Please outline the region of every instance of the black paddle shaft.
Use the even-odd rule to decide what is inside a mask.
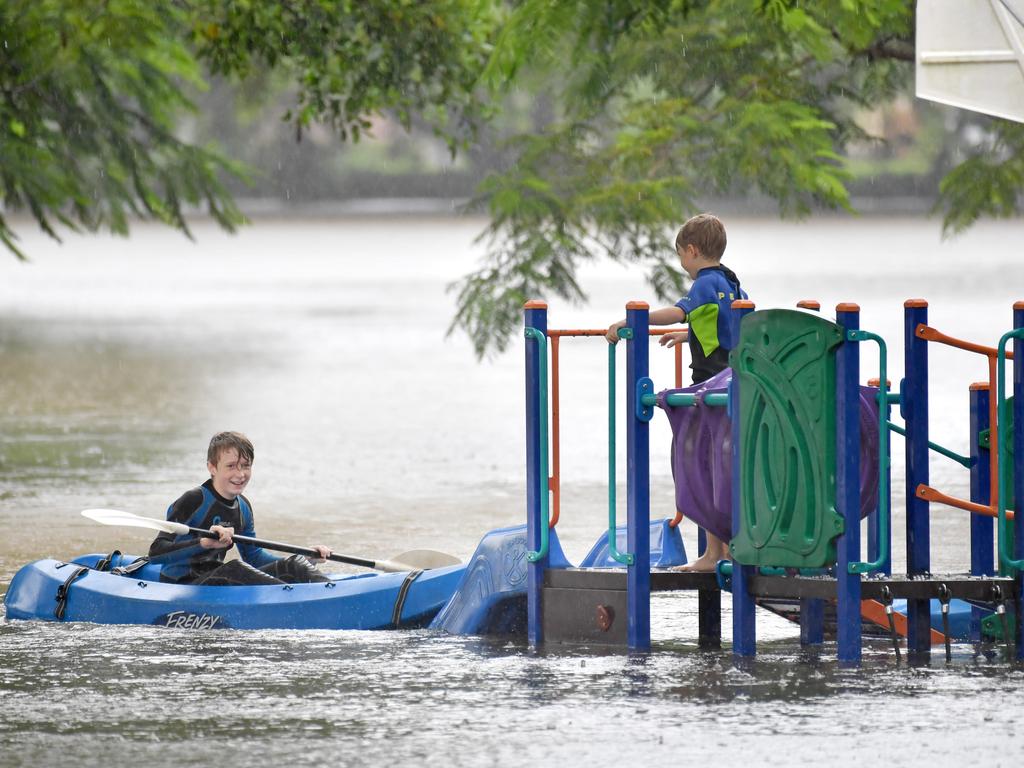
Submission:
[[[319,553],[314,549],[250,537],[232,534],[232,539],[238,542],[252,545],[272,550],[304,555],[319,558]],[[376,561],[350,556],[338,554],[332,552],[328,559],[333,561],[365,567],[373,569],[377,565]],[[204,538],[219,538],[218,534],[206,529],[189,527],[190,532]]]

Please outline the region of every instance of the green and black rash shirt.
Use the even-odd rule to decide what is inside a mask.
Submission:
[[[702,269],[691,286],[688,294],[675,304],[687,314],[685,320],[689,326],[689,342],[693,383],[700,383],[728,367],[728,353],[736,345],[738,338],[738,328],[731,305],[734,300],[749,298],[741,288],[739,278],[730,270],[722,265]]]
[[[212,480],[207,480],[203,485],[186,492],[168,508],[166,518],[171,521],[185,524],[191,527],[209,529],[212,525],[231,526],[236,534],[255,537],[254,518],[250,502],[241,495],[230,501],[213,491]],[[205,549],[200,545],[198,537],[190,533],[179,535],[161,532],[150,545],[149,559],[162,564],[161,580],[179,583],[192,583],[201,579],[224,563],[227,548]],[[239,554],[244,561],[257,568],[263,567],[279,559],[262,548],[249,544],[237,543]]]

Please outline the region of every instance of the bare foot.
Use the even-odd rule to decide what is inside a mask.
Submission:
[[[677,566],[675,566],[670,570],[685,572],[714,572],[718,561],[721,558],[706,552],[696,560],[692,562]]]
[[[706,550],[696,561],[679,566],[674,567],[673,570],[688,572],[714,572],[718,561],[729,557],[728,544],[708,532]]]

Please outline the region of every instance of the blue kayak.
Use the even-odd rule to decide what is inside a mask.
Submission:
[[[115,556],[110,564],[103,555],[92,554],[66,562],[46,558],[24,566],[16,573],[4,599],[7,618],[121,624],[138,624],[189,629],[379,629],[425,627],[452,596],[466,568],[464,564],[411,573],[372,573],[337,576],[327,583],[247,586],[200,586],[163,583],[159,581],[160,565],[149,564],[127,575],[109,571],[136,561],[136,556]]]

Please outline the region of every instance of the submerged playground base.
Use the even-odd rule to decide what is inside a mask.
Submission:
[[[550,530],[549,563],[543,611],[549,641],[602,645],[625,645],[628,612],[625,567],[610,556],[607,534],[602,533],[578,566],[573,566],[565,556],[555,529]],[[452,634],[525,637],[527,632],[527,526],[522,525],[493,530],[483,538],[470,560],[453,596],[429,627]],[[673,572],[666,570],[687,562],[686,550],[677,526],[666,518],[650,523],[652,589],[698,589],[700,602],[698,646],[718,649],[721,644],[721,592],[730,590],[731,580],[717,574]],[[945,609],[939,600],[931,601],[931,644],[971,640],[975,608],[964,600],[951,599]],[[886,638],[906,636],[906,600],[893,601],[891,614],[875,599],[862,602],[862,625],[865,636]],[[758,599],[757,605],[793,622],[800,622],[800,602],[797,598]],[[824,638],[836,637],[835,609],[823,612]],[[982,639],[1001,640],[1002,628],[994,619],[982,628]],[[625,549],[627,534],[626,527],[616,528],[617,547]]]

